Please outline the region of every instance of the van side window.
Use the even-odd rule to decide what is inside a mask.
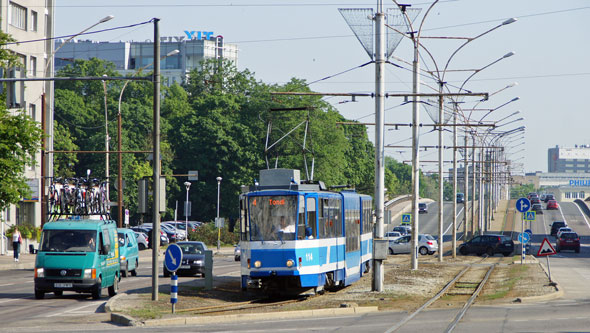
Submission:
[[[110,242],[109,232],[108,229],[103,229],[102,232],[102,241],[105,246],[110,247],[111,243]]]

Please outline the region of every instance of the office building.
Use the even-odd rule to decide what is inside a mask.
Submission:
[[[590,173],[590,145],[577,145],[572,148],[557,147],[548,149],[548,172],[569,173]]]

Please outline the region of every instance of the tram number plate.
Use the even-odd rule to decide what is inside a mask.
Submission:
[[[72,283],[54,283],[54,287],[57,288],[72,288]]]
[[[180,268],[183,269],[190,269],[190,265],[181,265]]]

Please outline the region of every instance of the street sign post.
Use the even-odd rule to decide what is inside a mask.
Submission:
[[[537,256],[545,256],[547,259],[547,264],[549,281],[552,282],[551,277],[550,271],[549,256],[554,254],[555,256],[556,252],[547,238],[544,238],[544,239],[538,251]]]
[[[175,313],[175,305],[177,302],[177,293],[178,289],[177,284],[177,277],[176,272],[181,265],[183,256],[181,248],[176,244],[170,244],[167,248],[165,254],[165,259],[164,263],[167,270],[171,272],[171,296],[170,301],[172,305],[172,313]]]
[[[524,214],[524,219],[527,221],[535,221],[536,219],[536,212],[534,211],[528,211],[522,214]]]
[[[525,232],[524,231],[524,217],[525,213],[529,210],[531,206],[530,202],[527,198],[521,197],[523,198],[519,198],[516,202],[516,208],[519,212],[523,213],[521,227],[521,233]],[[525,256],[524,245],[525,244],[521,242],[521,265],[523,264]]]

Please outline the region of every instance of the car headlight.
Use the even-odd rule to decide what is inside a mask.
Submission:
[[[44,268],[36,268],[34,273],[34,277],[37,278],[43,278],[44,276]]]
[[[290,259],[286,261],[286,266],[290,268],[291,267],[294,265],[294,261]]]
[[[255,260],[254,265],[256,268],[260,268],[261,267],[261,263],[260,261],[256,261]]]

